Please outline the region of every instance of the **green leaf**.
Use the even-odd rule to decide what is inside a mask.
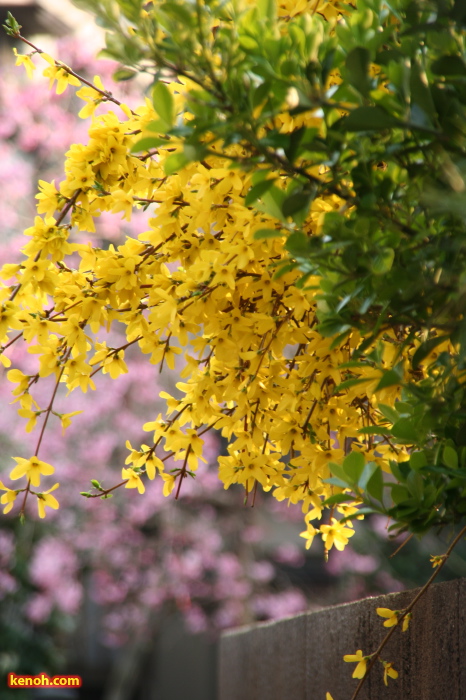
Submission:
[[[193,26],[195,17],[194,12],[190,12],[185,5],[174,2],[167,2],[160,5],[160,10],[167,16],[180,23],[183,27],[189,27]]]
[[[148,151],[161,145],[167,145],[167,140],[157,137],[144,137],[132,145],[130,152],[133,153],[144,151]]]
[[[331,317],[323,320],[317,327],[317,331],[324,337],[331,337],[336,335],[347,331],[351,329],[351,325],[343,321],[339,318]]]
[[[166,175],[171,175],[178,172],[184,168],[190,161],[184,152],[170,154],[165,161],[164,166],[164,170]]]
[[[443,460],[444,464],[452,469],[458,469],[458,455],[456,451],[452,446],[446,445],[443,450]]]
[[[328,483],[332,485],[336,486],[340,488],[347,488],[352,485],[350,484],[349,484],[347,478],[344,482],[343,480],[336,477],[332,477],[327,479],[322,480],[324,484],[325,483]]]
[[[380,251],[371,262],[371,269],[375,275],[381,275],[385,274],[390,271],[392,267],[394,259],[395,253],[393,249],[389,248],[384,248],[380,250]]]
[[[406,473],[405,466],[401,467],[400,464],[393,460],[390,460],[390,469],[392,473],[396,480],[403,483],[406,479],[407,474]]]
[[[19,34],[22,27],[17,21],[10,11],[7,11],[7,18],[4,25],[1,26],[6,30],[7,35],[15,37]]]
[[[418,470],[427,465],[427,459],[426,455],[424,451],[416,451],[411,453],[410,458],[410,465],[413,470]]]
[[[392,431],[386,427],[381,426],[377,425],[372,426],[364,427],[358,430],[358,433],[365,434],[386,435],[390,435]]]
[[[283,191],[272,185],[261,197],[261,204],[257,204],[255,208],[266,213],[270,216],[282,221],[284,220],[282,212],[282,206],[285,195]]]
[[[363,491],[366,491],[368,482],[378,468],[377,464],[374,462],[367,462],[364,466],[363,470],[359,478],[358,483],[359,488]]]
[[[378,408],[384,417],[391,423],[396,423],[399,419],[399,413],[392,407],[381,403],[378,404]]]
[[[256,0],[256,6],[259,18],[265,17],[271,22],[275,19],[276,15],[276,0]]]
[[[159,81],[154,86],[152,92],[152,98],[155,110],[165,124],[167,129],[169,129],[174,125],[175,117],[175,109],[174,100],[172,95],[168,88],[164,83]]]
[[[416,106],[426,115],[426,126],[432,126],[432,121],[435,117],[435,107],[432,96],[430,91],[425,73],[417,61],[411,60],[410,86],[411,96],[411,107]]]
[[[340,519],[340,523],[344,523],[358,518],[358,516],[365,515],[373,514],[378,512],[378,510],[371,506],[365,506],[363,507],[358,507],[357,511]]]
[[[411,495],[419,501],[421,501],[423,497],[424,489],[424,480],[421,474],[415,471],[411,471],[408,476],[406,483]]]
[[[263,180],[252,186],[245,198],[244,202],[245,206],[250,206],[254,202],[260,198],[264,194],[274,185],[275,179],[266,179],[268,180]]]
[[[257,230],[254,234],[254,239],[258,240],[265,239],[280,237],[284,236],[283,232],[277,229],[264,228]]]
[[[365,96],[368,94],[370,87],[369,68],[370,62],[370,54],[368,50],[362,47],[356,47],[347,55],[346,62],[346,66],[348,78],[348,82],[356,88],[361,94]]]
[[[403,401],[398,401],[395,403],[395,407],[399,415],[412,415],[413,411],[413,407],[410,403]]]
[[[399,484],[390,485],[391,489],[391,496],[395,504],[399,504],[409,499],[410,497],[409,491],[403,486]]]
[[[400,376],[396,370],[388,370],[384,372],[382,377],[379,382],[375,390],[376,392],[388,387],[399,384],[401,383]]]
[[[372,378],[351,378],[344,381],[334,388],[334,393],[339,392],[356,385],[372,381]]]
[[[412,362],[412,366],[414,370],[418,369],[423,359],[429,355],[435,347],[449,338],[447,334],[429,339],[420,345],[415,352],[413,356]]]
[[[307,256],[309,252],[310,246],[309,238],[303,233],[298,231],[291,234],[288,237],[285,244],[285,248],[293,257],[297,258],[301,258]]]
[[[346,117],[341,120],[341,128],[347,131],[361,131],[378,130],[392,128],[403,125],[400,120],[384,111],[381,107],[376,106],[374,107],[360,107],[355,109]]]
[[[313,195],[308,191],[295,191],[284,199],[282,207],[282,212],[285,217],[291,216],[300,211],[306,209],[306,214]]]
[[[333,462],[328,462],[328,466],[331,472],[334,476],[346,481],[347,476],[342,466],[338,464]]]
[[[289,272],[295,269],[296,269],[297,265],[294,261],[289,263],[280,265],[274,274],[273,277],[274,280],[280,278]]]
[[[383,485],[384,487],[382,472],[380,467],[377,467],[367,483],[366,490],[370,495],[381,503],[383,503]]]
[[[118,4],[125,17],[131,22],[135,23],[139,20],[141,10],[142,0],[118,0]]]
[[[130,80],[134,78],[138,73],[133,70],[124,68],[120,68],[113,73],[112,78],[114,81],[119,82]]]
[[[356,498],[349,494],[341,493],[339,494],[335,494],[331,496],[322,503],[322,506],[330,506],[343,503],[353,502]]]
[[[392,429],[392,433],[395,437],[405,441],[411,444],[416,444],[418,440],[418,432],[415,427],[411,418],[401,418],[393,425]]]
[[[365,458],[363,454],[359,452],[353,452],[346,456],[343,462],[343,467],[344,471],[347,475],[353,484],[357,484],[362,473],[364,469],[365,463]]]
[[[444,76],[461,76],[466,77],[466,65],[460,56],[456,55],[444,55],[432,63],[431,70],[434,74]]]
[[[148,131],[157,133],[158,134],[164,134],[164,133],[166,129],[165,123],[162,119],[158,119],[152,121],[145,125],[144,129]],[[175,131],[173,129],[172,133]]]

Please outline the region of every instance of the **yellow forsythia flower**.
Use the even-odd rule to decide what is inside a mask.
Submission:
[[[59,504],[56,498],[50,494],[59,487],[59,483],[55,483],[48,491],[37,494],[38,513],[40,518],[45,518],[46,513],[44,508],[49,507],[55,509],[59,509]]]
[[[334,544],[337,550],[342,551],[348,542],[348,538],[354,535],[354,529],[345,526],[334,518],[331,518],[331,525],[321,525],[320,530],[327,552]]]
[[[80,81],[67,70],[67,66],[59,64],[50,56],[42,52],[41,57],[49,63],[49,67],[43,71],[43,75],[49,78],[49,88],[50,90],[55,80],[57,80],[56,93],[60,94],[64,92],[68,85],[80,86],[81,85]]]
[[[399,611],[394,611],[390,609],[386,608],[380,608],[382,607],[376,609],[377,614],[382,617],[387,618],[383,624],[386,627],[391,627],[398,624]]]
[[[399,674],[398,673],[393,667],[392,663],[383,661],[384,669],[384,683],[387,687],[388,685],[388,677],[390,677],[394,679],[397,679]]]
[[[358,663],[352,675],[353,678],[361,679],[365,676],[367,668],[367,664],[370,657],[364,656],[362,650],[357,650],[356,654],[345,655],[342,659],[346,662]]]
[[[29,79],[33,78],[33,72],[36,68],[35,64],[32,61],[30,56],[26,55],[18,54],[16,48],[13,48],[13,52],[16,58],[15,66],[23,65],[26,70]]]
[[[122,478],[128,480],[126,484],[125,483],[125,488],[137,488],[139,493],[142,494],[146,491],[143,483],[139,475],[133,469],[129,468],[122,468]]]
[[[55,470],[53,466],[38,459],[38,456],[33,456],[28,459],[17,457],[12,458],[17,462],[17,466],[13,468],[10,474],[10,478],[13,480],[26,476],[34,487],[38,487],[40,484],[40,475],[49,475],[53,474]]]
[[[0,497],[0,504],[5,505],[3,513],[6,514],[12,509],[14,502],[19,492],[14,490],[12,490],[7,487],[0,481],[0,489],[6,492]]]

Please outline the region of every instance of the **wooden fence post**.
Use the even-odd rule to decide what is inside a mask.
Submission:
[[[349,700],[358,682],[351,678],[355,664],[344,663],[342,657],[359,649],[368,654],[375,650],[387,631],[376,611],[377,606],[397,610],[406,607],[417,591],[411,591],[380,596],[299,615],[279,621],[254,625],[227,632],[222,636],[219,653],[219,687],[218,700],[325,700],[327,690],[337,700]],[[397,680],[389,679],[388,688],[383,684],[383,664],[376,664],[357,700],[466,700],[466,578],[433,585],[415,607],[409,631],[397,630],[383,651],[383,659],[393,662],[400,675]]]

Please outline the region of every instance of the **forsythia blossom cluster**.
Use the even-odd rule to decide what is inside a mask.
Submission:
[[[3,364],[10,364],[3,352],[21,335],[37,359],[37,373],[25,376],[18,368],[8,371],[19,413],[32,431],[38,418],[48,421],[52,408],[39,406],[30,396],[31,385],[50,375],[70,391],[96,389],[92,377],[98,370],[114,379],[126,372],[125,351],[135,345],[151,364],[181,368],[177,396],[165,395],[167,413],[152,416],[143,426],[148,435],[147,444],[134,448],[128,443],[129,455],[121,474],[126,487],[144,493],[144,479],[162,478],[166,496],[175,489],[178,495],[184,476],[195,473],[203,459],[203,433],[213,427],[228,440],[228,454],[219,458],[219,476],[226,488],[239,483],[253,500],[258,485],[279,499],[301,506],[307,527],[302,534],[308,547],[316,533],[321,534],[327,548],[343,549],[353,533],[351,524],[332,517],[330,523],[315,528],[323,513],[323,501],[342,490],[328,483],[330,462],[341,463],[348,450],[359,451],[388,471],[390,459],[401,460],[406,454],[382,440],[376,443],[359,432],[361,427],[376,422],[378,401],[392,406],[400,389],[393,385],[373,395],[381,374],[365,363],[351,369],[351,377],[363,381],[339,391],[338,387],[350,374],[340,366],[350,360],[361,339],[356,332],[337,346],[315,330],[316,294],[314,279],[305,290],[296,286],[297,271],[274,277],[274,266],[286,257],[282,237],[259,239],[254,236],[260,228],[278,228],[277,220],[246,205],[244,199],[252,184],[250,174],[231,168],[227,156],[244,156],[242,145],[213,144],[214,153],[168,176],[164,170],[165,159],[182,148],[176,137],[165,141],[155,154],[134,155],[131,148],[158,118],[156,108],[148,100],[133,112],[126,107],[94,117],[94,109],[103,98],[103,84],[96,76],[93,87],[81,87],[77,94],[86,104],[79,116],[92,117],[87,144],[74,144],[66,154],[65,179],[58,184],[40,181],[35,222],[27,231],[22,263],[2,267],[0,297],[0,338]],[[85,241],[95,230],[95,221],[106,211],[130,221],[134,209],[149,208],[147,230],[116,247],[105,249]],[[35,456],[18,459],[10,478],[23,480],[24,486],[16,492],[2,486],[6,513],[20,492],[27,494],[55,469]],[[314,200],[305,227],[309,235],[319,234],[323,213],[340,209],[342,201],[334,194]],[[59,91],[80,83],[64,66],[45,56],[48,65],[44,73]],[[186,79],[168,86],[181,123],[191,83]],[[292,131],[299,119],[319,124],[319,116],[313,113],[280,119],[282,131]],[[393,335],[385,345],[384,365],[391,367],[400,341]],[[36,494],[41,517],[46,506],[59,507],[51,491]],[[125,330],[122,346],[109,347],[107,334],[115,325]],[[348,506],[335,505],[331,515],[348,515]],[[168,473],[163,465],[170,456],[179,465]],[[57,414],[65,430],[73,414]],[[277,171],[277,186],[285,188],[287,179]],[[294,3],[295,11],[306,11],[309,3]],[[17,57],[29,71],[31,61]],[[288,4],[279,4],[282,15]]]

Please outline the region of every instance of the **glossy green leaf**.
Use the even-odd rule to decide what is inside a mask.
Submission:
[[[284,235],[280,230],[267,228],[256,230],[254,234],[254,239],[258,240],[265,239],[280,237]]]
[[[454,76],[459,76],[466,77],[466,64],[460,56],[456,55],[444,55],[432,63],[431,68],[432,72],[437,75]]]
[[[458,469],[458,455],[456,451],[452,446],[446,445],[443,450],[443,460],[444,464],[452,469]]]
[[[392,484],[391,487],[391,496],[395,504],[399,504],[406,501],[410,498],[410,494],[407,488],[399,484]]]
[[[295,191],[284,199],[282,207],[282,212],[285,217],[292,216],[303,209],[307,213],[312,197],[311,193],[308,191]]]
[[[384,417],[391,423],[395,423],[399,420],[400,416],[398,412],[392,407],[382,403],[378,403],[378,408]]]
[[[410,444],[416,444],[418,436],[418,432],[416,429],[412,419],[410,418],[401,418],[393,425],[392,429],[392,433],[395,437],[408,442]]]
[[[153,136],[155,137],[145,137],[141,139],[133,144],[130,150],[131,153],[135,153],[155,149],[162,145],[166,146],[168,140]]]
[[[449,338],[449,335],[442,335],[429,339],[423,343],[419,346],[414,354],[412,361],[413,369],[418,369],[423,360],[440,344]]]
[[[384,486],[382,472],[378,466],[367,483],[366,489],[370,496],[371,496],[377,500],[381,503],[383,503],[383,488]]]
[[[124,68],[120,68],[113,73],[112,78],[114,81],[119,82],[130,80],[137,76],[137,71],[129,69]]]
[[[393,249],[389,248],[385,248],[379,251],[371,263],[371,269],[375,275],[381,275],[385,274],[391,270],[394,261],[395,253]]]
[[[165,124],[167,129],[169,129],[174,125],[175,117],[175,109],[173,96],[168,88],[164,83],[159,81],[154,86],[152,90],[152,99],[156,112]]]
[[[184,168],[191,160],[186,156],[184,152],[180,152],[168,156],[164,163],[164,170],[166,175],[171,175],[178,172]]]
[[[346,456],[343,462],[343,469],[353,484],[357,484],[362,473],[364,469],[365,463],[365,458],[363,454],[359,452],[352,452]]]
[[[370,62],[370,52],[365,48],[361,47],[357,47],[350,51],[346,59],[347,76],[349,81],[362,95],[366,96],[370,88],[369,70]]]
[[[275,180],[273,179],[267,179],[258,182],[258,183],[253,185],[247,194],[244,201],[245,206],[249,206],[262,197],[274,184]]]
[[[417,470],[427,465],[427,459],[426,455],[424,451],[415,451],[410,454],[410,465],[413,470]]]
[[[394,128],[402,124],[400,120],[387,113],[381,107],[375,106],[373,107],[361,107],[357,108],[341,121],[341,128],[347,131],[365,131],[387,129]]]
[[[401,383],[400,377],[397,371],[393,370],[386,370],[383,374],[375,390],[376,392],[391,386],[397,385]]]
[[[285,245],[286,250],[295,258],[303,257],[309,253],[309,239],[304,233],[300,232],[294,232],[288,236]]]

